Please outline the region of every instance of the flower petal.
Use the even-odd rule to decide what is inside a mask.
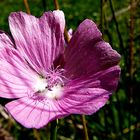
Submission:
[[[54,10],[53,13],[56,19],[56,21],[57,19],[60,24],[61,29],[61,33],[62,31],[64,34],[65,23],[65,19],[63,11],[59,10]]]
[[[120,75],[120,72],[121,70],[119,66],[114,66],[105,70],[100,71],[95,74],[91,75],[87,77],[88,76],[84,75],[83,76],[72,80],[66,84],[66,87],[70,88],[72,91],[72,89],[77,90],[83,88],[101,88],[106,90],[110,92],[114,91],[116,88],[117,87]]]
[[[114,50],[112,49],[110,45],[101,39],[101,34],[96,25],[90,20],[85,20],[85,21],[81,23],[79,27],[72,37],[70,41],[69,45],[66,49],[65,57],[66,61],[65,68],[67,73],[65,74],[71,79],[76,78],[82,75],[90,75],[95,73],[101,70],[103,70],[113,66],[117,65],[120,59],[120,55]]]
[[[5,33],[6,32],[0,31],[0,50],[6,47],[14,47],[14,45],[12,41],[11,42],[11,38]]]
[[[101,71],[95,74],[88,77],[83,76],[83,77],[72,80],[65,86],[65,93],[66,91],[64,98],[62,103],[66,111],[67,109],[68,111],[69,112],[79,114],[92,114],[101,108],[107,101],[113,90],[115,90],[117,86],[119,77],[120,75],[120,68],[119,66],[115,66],[105,70]]]
[[[81,89],[77,90],[79,91],[72,92],[70,93],[69,91],[69,96],[66,96],[61,103],[65,109],[66,110],[70,113],[73,114],[83,114],[90,115],[94,113],[99,110],[102,106],[104,106],[108,99],[110,94],[111,93],[106,90],[98,88],[83,88]]]
[[[26,62],[22,59],[17,51],[13,48],[5,48],[1,50],[0,51],[0,97],[11,98],[17,98],[25,96],[27,96],[27,93],[31,91],[29,90],[32,90],[34,81],[35,81],[36,74],[32,71],[30,69],[26,64]]]
[[[35,99],[25,97],[11,102],[5,105],[7,109],[15,119],[24,126],[28,128],[37,128],[37,129],[42,127],[48,123],[52,120],[62,117],[68,114],[62,110],[58,105],[56,101],[47,100],[43,102],[44,101],[33,100]]]
[[[17,48],[21,53],[24,57],[37,72],[43,71],[52,65],[53,61],[61,54],[59,53],[63,53],[64,42],[63,37],[63,33],[61,30],[60,24],[61,24],[59,19],[56,15],[58,14],[53,14],[53,12],[47,12],[39,19],[31,15],[22,12],[18,12],[16,13],[12,13],[9,18],[10,29],[16,44]]]
[[[47,12],[43,14],[43,15],[40,19],[39,24],[40,22],[41,31],[44,37],[44,43],[46,46],[45,50],[47,50],[47,55],[49,62],[50,62],[49,67],[52,66],[53,62],[60,56],[64,53],[64,34],[63,36],[64,30],[63,31],[64,25],[64,17],[62,15],[64,14],[60,11],[61,12],[56,11],[58,12],[55,11],[55,14],[51,12]]]

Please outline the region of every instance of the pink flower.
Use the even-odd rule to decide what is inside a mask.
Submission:
[[[22,12],[15,12],[10,15],[9,20],[10,29],[13,37],[13,39],[3,32],[0,32],[0,97],[14,99],[14,100],[6,104],[6,109],[19,123],[28,128],[41,128],[52,120],[72,114],[84,114],[91,115],[104,106],[112,92],[116,88],[120,73],[120,68],[118,64],[120,56],[113,48],[100,37],[102,36],[95,23],[88,19],[84,20],[80,25],[72,37],[68,45],[68,47],[64,48],[65,42],[63,32],[64,34],[65,21],[63,11],[45,12],[40,19]]]

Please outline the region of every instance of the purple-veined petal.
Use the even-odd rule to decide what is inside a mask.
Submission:
[[[0,31],[0,50],[6,47],[14,47],[14,45],[12,41],[11,42],[11,38],[5,33],[6,32]]]
[[[68,113],[64,111],[60,108],[58,102],[54,100],[55,101],[49,100],[41,101],[35,100],[31,98],[25,97],[11,102],[7,104],[6,103],[6,108],[15,119],[16,120],[24,126],[28,128],[37,128],[37,129],[42,127],[46,125],[46,124],[52,120],[68,115]]]
[[[88,77],[85,76],[72,80],[66,84],[65,89],[65,95],[62,102],[61,103],[65,109],[72,113],[81,114],[92,114],[98,110],[103,106],[104,106],[112,92],[113,91],[116,89],[118,82],[120,74],[120,68],[119,66],[115,66],[105,70],[101,71]]]
[[[10,15],[9,20],[10,29],[16,44],[17,48],[22,55],[30,64],[34,69],[36,71],[40,73],[48,68],[52,65],[54,60],[58,57],[59,57],[60,53],[63,53],[64,46],[63,33],[61,30],[60,23],[61,25],[59,18],[52,12],[48,12],[44,13],[42,17],[40,18],[39,19],[31,15],[21,12],[15,12]]]
[[[73,79],[83,75],[90,75],[102,70],[106,69],[115,65],[117,65],[120,59],[120,55],[114,50],[112,49],[110,45],[101,39],[101,34],[96,25],[90,20],[85,20],[85,21],[81,23],[79,27],[72,37],[68,46],[66,49],[65,57],[66,61],[65,67],[66,71],[66,75],[71,79],[72,78]]]
[[[65,33],[64,32],[65,26],[65,17],[63,11],[59,10],[54,10],[53,13],[56,19],[56,21],[57,19],[60,24],[61,32]]]
[[[102,106],[104,106],[108,99],[110,94],[112,94],[108,91],[100,88],[83,88],[81,89],[80,89],[76,91],[69,92],[69,95],[64,98],[62,102],[61,100],[61,104],[63,104],[64,109],[68,111],[69,113],[74,114],[83,114],[90,115],[94,113],[99,110]]]
[[[55,12],[55,13],[49,12],[44,13],[42,17],[40,19],[41,32],[42,32],[44,37],[46,37],[48,38],[43,40],[45,45],[46,45],[47,54],[46,54],[49,60],[50,64],[49,66],[52,66],[53,62],[58,58],[59,58],[60,55],[64,53],[64,36],[63,34],[64,32],[62,28],[64,28],[63,25],[65,23],[61,23],[61,20],[63,20],[59,18],[62,16],[61,14],[63,14],[61,10],[60,12]],[[60,14],[61,15],[57,15],[56,13],[58,13]]]
[[[25,61],[20,56],[18,52],[18,51],[13,48],[5,48],[0,51],[0,97],[11,98],[17,98],[25,96],[27,96],[29,92],[33,90],[33,86],[35,79],[37,76],[27,65]]]
[[[116,88],[118,84],[119,79],[121,70],[119,66],[114,66],[112,67],[111,67],[105,70],[100,71],[95,74],[88,76],[84,75],[78,78],[72,80],[66,84],[66,87],[71,89],[72,91],[72,89],[77,90],[83,88],[101,88],[106,90],[110,92],[114,91]]]

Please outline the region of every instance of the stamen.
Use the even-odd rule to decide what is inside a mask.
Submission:
[[[64,82],[66,79],[64,75],[63,77],[64,69],[59,69],[59,67],[55,68],[57,69],[52,68],[54,69],[48,69],[47,72],[46,71],[44,75],[43,73],[43,77],[39,76],[36,81],[35,88],[34,87],[36,95],[40,96],[44,98],[51,99],[59,99],[61,98],[63,94],[63,90]]]

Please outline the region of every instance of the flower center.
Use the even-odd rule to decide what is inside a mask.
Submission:
[[[63,89],[65,76],[64,78],[63,74],[64,70],[62,69],[57,69],[53,70],[49,69],[48,70],[46,73],[45,72],[43,76],[39,76],[36,81],[34,88],[35,92],[35,94],[41,97],[46,97],[48,99],[60,99],[63,95]]]
[[[43,92],[46,88],[48,84],[47,81],[48,80],[40,77],[38,77],[36,81],[35,87],[35,91],[39,92]]]

